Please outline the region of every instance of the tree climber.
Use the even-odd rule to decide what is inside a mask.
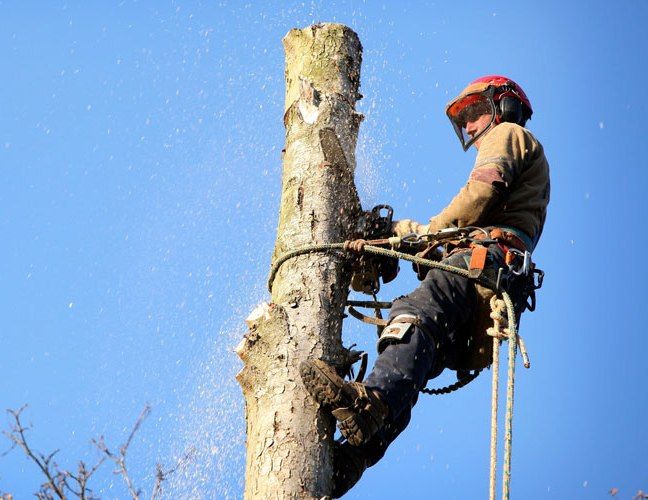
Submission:
[[[378,341],[378,357],[372,371],[364,383],[345,381],[333,366],[321,360],[305,361],[300,367],[301,376],[307,390],[323,408],[334,416],[345,442],[334,444],[334,497],[342,496],[358,481],[365,470],[381,459],[389,445],[407,426],[420,390],[446,368],[462,373],[483,368],[490,364],[493,343],[478,326],[478,319],[490,311],[485,305],[494,292],[479,286],[473,280],[437,269],[431,269],[419,274],[423,282],[411,293],[394,301],[389,320]],[[439,245],[429,247],[442,263],[470,270],[472,276],[485,275],[494,280],[497,275],[513,299],[518,320],[525,306],[528,292],[528,278],[522,272],[542,233],[550,193],[549,168],[542,146],[524,126],[532,113],[531,103],[519,85],[504,76],[486,76],[471,82],[445,109],[465,152],[472,144],[478,150],[474,166],[466,184],[444,210],[423,225],[409,219],[393,222],[393,234],[402,237],[414,233],[418,235],[447,235],[460,228],[456,239],[444,245],[439,255]],[[363,250],[364,240],[351,241],[350,247],[359,252]]]

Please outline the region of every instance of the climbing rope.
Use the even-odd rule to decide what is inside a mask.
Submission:
[[[491,312],[490,316],[493,321],[493,326],[487,329],[487,334],[493,338],[492,385],[491,412],[490,470],[489,485],[489,500],[495,500],[496,483],[498,424],[499,356],[499,349],[501,340],[509,340],[509,346],[513,346],[513,351],[509,351],[509,365],[508,372],[506,422],[505,435],[505,454],[503,470],[503,498],[509,499],[510,475],[510,463],[512,432],[513,399],[516,338],[515,323],[512,323],[513,328],[508,328],[509,322],[503,314],[507,306],[504,300],[500,299],[494,295],[490,300]]]
[[[415,263],[421,266],[443,270],[472,280],[494,291],[496,295],[491,298],[491,317],[495,325],[487,330],[487,334],[493,337],[491,435],[490,450],[491,458],[490,463],[489,496],[490,500],[495,499],[497,459],[497,427],[499,372],[499,345],[502,340],[509,340],[505,427],[502,499],[508,500],[510,495],[512,437],[512,428],[514,393],[515,361],[519,342],[525,368],[530,366],[525,347],[517,332],[514,305],[508,292],[499,288],[497,284],[483,276],[475,277],[471,276],[468,270],[390,249],[365,244],[363,252],[386,257],[397,258]],[[348,249],[344,243],[307,245],[288,252],[280,256],[272,266],[268,282],[269,291],[272,292],[272,284],[282,264],[291,258],[316,252],[344,252]],[[478,376],[479,370],[463,378],[451,386],[441,389],[424,389],[423,392],[430,394],[445,394],[464,386]],[[390,238],[388,242],[394,246],[398,243],[399,238]]]
[[[385,257],[397,258],[415,263],[421,266],[440,269],[473,280],[490,289],[496,290],[497,287],[495,283],[482,276],[478,278],[472,278],[468,270],[432,260],[423,258],[394,250],[379,247],[371,245],[364,245],[364,252]],[[268,289],[272,293],[272,285],[278,271],[284,262],[290,259],[307,254],[321,252],[328,253],[337,251],[341,252],[345,250],[344,243],[334,243],[330,244],[326,244],[306,245],[285,253],[278,258],[272,266],[268,282]],[[505,290],[500,293],[506,294]]]

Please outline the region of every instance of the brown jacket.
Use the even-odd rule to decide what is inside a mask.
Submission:
[[[403,235],[411,232],[432,233],[448,227],[493,226],[514,228],[526,234],[534,247],[542,232],[550,196],[549,167],[541,145],[527,129],[513,123],[501,123],[488,132],[481,141],[474,167],[466,184],[442,212],[431,218],[428,225],[422,225],[410,220],[398,221],[394,227],[396,234]]]

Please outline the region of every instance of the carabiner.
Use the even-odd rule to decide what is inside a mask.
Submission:
[[[514,254],[523,258],[522,265],[516,270],[512,264],[509,265],[509,269],[511,273],[517,276],[524,276],[528,275],[532,264],[531,253],[527,251],[522,252],[522,251],[512,248],[508,251]]]

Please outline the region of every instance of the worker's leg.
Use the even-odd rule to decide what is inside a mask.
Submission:
[[[429,379],[439,375],[455,355],[456,331],[471,318],[477,302],[476,293],[471,283],[465,278],[442,271],[431,270],[418,288],[410,294],[395,301],[390,314],[391,324],[387,327],[379,345],[379,355],[372,371],[365,381],[366,388],[378,394],[389,408],[389,412],[376,432],[367,440],[354,446],[348,442],[336,445],[334,453],[334,496],[341,496],[357,483],[366,469],[379,461],[390,445],[409,424],[412,409],[417,401],[419,393]],[[448,264],[460,267],[466,266],[465,257],[458,255],[446,260]],[[392,325],[396,327],[391,334],[388,330]]]
[[[380,354],[371,373],[364,384],[344,381],[332,366],[321,360],[307,360],[300,367],[301,377],[308,391],[322,407],[328,408],[337,420],[340,431],[350,444],[357,446],[367,442],[387,421],[396,422],[403,411],[409,411],[415,403],[418,393],[428,379],[440,374],[454,354],[456,329],[460,327],[472,316],[476,303],[476,292],[471,282],[466,278],[433,268],[419,287],[409,295],[395,301],[390,315],[391,323],[382,333],[379,345]],[[465,265],[465,257],[457,255],[446,260],[450,265]]]
[[[418,287],[410,294],[395,300],[390,313],[390,325],[385,328],[379,344],[380,353],[372,371],[365,381],[366,387],[377,392],[388,405],[392,418],[396,419],[403,411],[410,410],[416,401],[419,392],[425,385],[428,379],[438,376],[446,366],[453,366],[458,343],[457,333],[465,323],[472,318],[477,304],[477,298],[474,286],[468,279],[442,270],[432,269]],[[456,255],[444,260],[447,264],[459,267],[465,266],[465,255]]]
[[[426,384],[431,375],[439,374],[442,370],[437,342],[434,337],[420,326],[406,322],[398,325],[399,328],[407,328],[400,339],[389,343],[383,342],[382,348],[371,372],[364,382],[368,388],[378,392],[383,401],[389,406],[392,419],[396,419],[403,411],[412,409],[419,392]],[[418,320],[413,314],[411,319]],[[387,328],[398,324],[394,323]]]

